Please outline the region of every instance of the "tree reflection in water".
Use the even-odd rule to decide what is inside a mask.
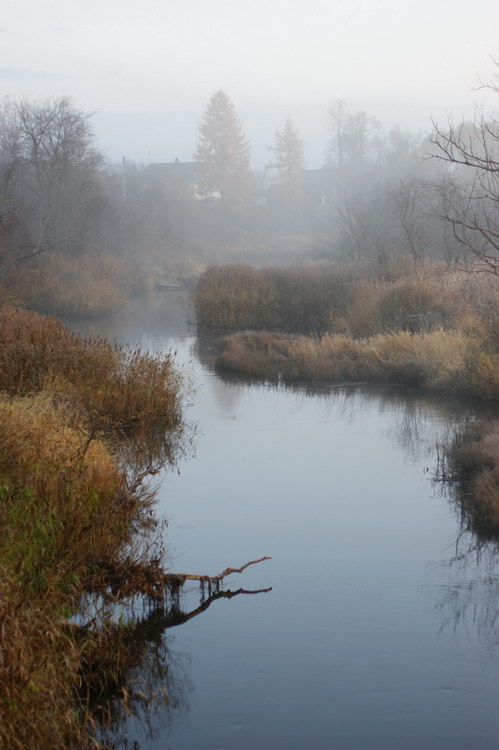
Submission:
[[[499,532],[496,524],[487,523],[483,516],[470,500],[469,484],[471,477],[450,470],[449,453],[452,449],[452,436],[459,428],[459,424],[439,447],[439,457],[433,478],[434,487],[448,502],[458,517],[461,531],[455,542],[452,556],[444,563],[452,572],[448,582],[441,587],[436,603],[441,619],[440,631],[451,630],[456,638],[463,636],[470,640],[475,636],[479,643],[483,643],[490,654],[496,655],[499,644]]]
[[[270,592],[271,588],[252,590],[240,588],[236,590],[220,590],[219,585],[209,586],[200,587],[200,600],[198,606],[186,612],[182,609],[179,590],[172,593],[161,603],[150,603],[142,615],[137,617],[130,608],[126,626],[118,624],[110,627],[110,638],[122,640],[121,663],[114,671],[114,679],[87,692],[100,744],[108,750],[140,750],[140,739],[130,739],[130,735],[148,740],[156,737],[167,724],[171,722],[174,714],[190,710],[188,698],[193,689],[188,673],[189,655],[172,649],[172,639],[165,636],[167,630],[182,624],[205,612],[215,601],[245,595],[253,595]]]

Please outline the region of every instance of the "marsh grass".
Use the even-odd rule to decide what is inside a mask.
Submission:
[[[329,262],[319,262],[288,268],[271,267],[260,269],[239,265],[211,267],[200,277],[193,299],[198,325],[215,328],[321,335],[325,333],[342,333],[355,338],[364,338],[379,334],[405,330],[414,333],[425,333],[441,329],[472,329],[475,335],[498,344],[497,322],[499,307],[499,289],[494,279],[474,278],[447,269],[438,261],[427,261],[416,264],[395,256],[378,263],[369,262],[341,265]]]
[[[350,294],[349,285],[354,276],[354,269],[348,266],[339,268],[328,263],[319,263],[301,267],[257,269],[246,265],[227,265],[209,268],[199,279],[193,298],[198,324],[208,327],[282,331],[306,333],[324,330],[330,311],[342,306]]]
[[[499,419],[491,419],[466,425],[456,432],[449,444],[444,446],[444,462],[440,470],[439,478],[451,483],[457,490],[457,496],[465,524],[481,537],[487,539],[491,537],[496,538],[499,533]]]
[[[426,333],[412,334],[406,331],[387,333],[363,339],[356,339],[340,334],[330,334],[318,337],[289,336],[264,332],[246,332],[234,334],[221,339],[216,364],[218,369],[266,379],[281,379],[285,381],[312,380],[381,382],[406,385],[452,393],[459,393],[482,398],[496,398],[499,381],[499,356],[495,354],[480,354],[480,341],[457,331],[437,330]]]
[[[70,401],[74,412],[93,430],[128,433],[146,430],[158,425],[164,430],[171,430],[181,424],[182,381],[170,355],[155,355],[111,343],[104,339],[85,339],[69,331],[56,319],[17,308],[5,307],[0,309],[0,390],[12,395],[22,395],[44,391],[52,393],[56,399]]]
[[[127,304],[132,297],[149,294],[153,287],[152,280],[142,273],[137,266],[108,252],[89,252],[79,256],[74,256],[61,253],[47,252],[32,260],[29,265],[19,264],[12,267],[0,277],[0,297],[3,301],[20,305],[44,313],[54,314],[65,318],[102,316],[117,312]]]
[[[161,532],[153,513],[154,493],[147,479],[163,461],[173,460],[183,426],[181,404],[186,389],[171,357],[157,356],[115,345],[101,339],[83,339],[71,333],[56,320],[14,307],[0,309],[0,691],[0,748],[97,747],[92,738],[92,721],[80,687],[112,682],[112,671],[123,671],[123,660],[134,656],[125,649],[126,636],[107,639],[106,603],[137,595],[156,596],[163,576]],[[68,620],[80,610],[83,594],[100,599],[103,615],[94,610],[92,635],[84,638]],[[84,673],[89,663],[93,664],[92,676]]]

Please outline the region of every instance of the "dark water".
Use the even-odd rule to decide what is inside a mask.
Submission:
[[[273,558],[228,579],[225,588],[261,589],[272,586],[272,592],[215,601],[202,615],[164,633],[166,679],[171,695],[171,709],[152,709],[140,720],[130,720],[124,732],[146,749],[289,750],[488,750],[499,743],[499,680],[496,559],[492,550],[474,550],[474,539],[461,530],[458,509],[432,480],[436,463],[435,443],[467,413],[467,407],[453,402],[360,387],[305,388],[288,389],[223,381],[198,359],[194,339],[159,326],[142,341],[152,349],[174,348],[194,380],[197,389],[187,416],[198,425],[194,456],[181,460],[179,474],[167,473],[159,493],[159,510],[169,518],[168,539],[174,571],[213,574],[268,554]],[[199,605],[199,592],[195,586],[182,599],[185,610]],[[129,337],[140,337],[139,323]]]

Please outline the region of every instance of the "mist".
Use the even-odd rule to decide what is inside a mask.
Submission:
[[[392,750],[495,748],[499,729],[496,707],[498,629],[499,551],[499,64],[497,0],[397,0],[225,0],[143,1],[3,0],[0,24],[0,747],[186,748]],[[244,573],[244,588],[236,589],[234,574]],[[175,649],[166,631],[175,625]]]

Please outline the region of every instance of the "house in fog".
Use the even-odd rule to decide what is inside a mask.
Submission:
[[[172,198],[175,200],[198,200],[200,197],[198,190],[199,177],[197,171],[197,166],[196,162],[180,162],[177,158],[174,162],[158,163],[152,163],[145,167],[142,172],[143,186],[144,190],[153,192],[157,194],[161,193],[166,197]]]

